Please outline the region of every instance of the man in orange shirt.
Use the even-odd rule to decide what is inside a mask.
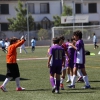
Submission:
[[[0,87],[2,90],[2,91],[7,92],[6,87],[6,85],[12,78],[15,79],[17,87],[16,89],[17,91],[21,91],[25,89],[26,88],[22,88],[20,85],[20,74],[18,65],[16,60],[17,56],[17,54],[16,49],[22,45],[26,40],[26,37],[22,36],[21,39],[22,40],[19,40],[15,37],[11,38],[10,40],[10,44],[8,48],[8,51],[6,57],[7,68],[7,72],[6,77],[7,77],[3,83]]]

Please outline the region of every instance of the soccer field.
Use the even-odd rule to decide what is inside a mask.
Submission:
[[[92,87],[91,89],[87,89],[85,90],[80,87],[84,86],[84,83],[76,83],[76,88],[74,89],[69,89],[65,86],[69,84],[69,83],[64,82],[65,90],[60,90],[60,94],[52,94],[51,90],[51,86],[49,80],[49,70],[47,66],[47,59],[28,59],[28,60],[25,58],[45,58],[46,56],[48,47],[36,47],[36,49],[34,53],[31,53],[31,48],[27,48],[28,53],[26,54],[25,55],[24,50],[22,54],[19,54],[19,48],[18,51],[18,59],[25,59],[23,60],[18,60],[19,70],[20,68],[21,80],[21,86],[26,88],[26,90],[25,91],[21,91],[19,92],[14,89],[16,89],[16,85],[14,80],[10,81],[7,85],[7,88],[8,92],[2,92],[0,89],[0,100],[99,100],[100,98],[100,75],[99,77],[100,71],[100,55],[98,55],[99,49],[94,50],[93,47],[93,45],[86,45],[85,48],[91,52],[95,53],[97,55],[93,56],[86,56],[86,71],[87,71],[91,87]],[[2,84],[5,78],[6,70],[5,53],[3,53],[0,49],[0,84]]]

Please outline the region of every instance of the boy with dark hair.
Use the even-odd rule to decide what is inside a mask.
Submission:
[[[20,77],[19,68],[16,60],[17,56],[17,54],[16,49],[24,43],[26,39],[25,40],[24,36],[22,36],[21,40],[19,40],[15,37],[11,38],[10,40],[10,44],[8,48],[8,51],[6,57],[7,68],[7,72],[6,77],[7,77],[3,83],[0,87],[3,92],[7,92],[6,87],[7,84],[12,78],[15,79],[17,88],[16,89],[17,91],[21,91],[25,89],[26,88],[22,88],[20,85]]]
[[[59,45],[59,37],[58,39],[57,37],[53,39],[53,44],[55,45],[51,46],[49,54],[48,64],[48,68],[50,68],[50,82],[52,86],[53,90],[52,88],[52,93],[55,93],[53,92],[58,93],[59,93],[60,81],[60,77],[62,66],[66,65],[65,64],[65,53],[64,49],[60,46]],[[54,78],[55,76],[56,78],[56,83],[55,85]]]
[[[84,43],[82,39],[82,32],[80,31],[75,31],[74,33],[74,37],[76,41],[76,45],[75,46],[71,43],[69,43],[69,46],[71,46],[75,49],[74,58],[74,64],[73,75],[73,79],[71,83],[72,84],[67,87],[71,88],[75,88],[75,85],[77,73],[78,68],[79,70],[80,68],[83,75],[83,79],[85,83],[85,86],[82,88],[86,89],[91,88],[90,84],[89,83],[87,74],[85,68],[85,52]]]

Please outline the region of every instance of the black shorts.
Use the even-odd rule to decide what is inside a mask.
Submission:
[[[18,65],[17,63],[12,64],[8,64],[7,62],[7,72],[6,77],[12,77],[14,79],[18,77],[20,77],[20,75]]]

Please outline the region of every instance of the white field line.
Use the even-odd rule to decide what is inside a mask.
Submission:
[[[21,60],[44,60],[49,58],[47,57],[43,57],[45,58],[23,58],[17,59],[18,61]]]

